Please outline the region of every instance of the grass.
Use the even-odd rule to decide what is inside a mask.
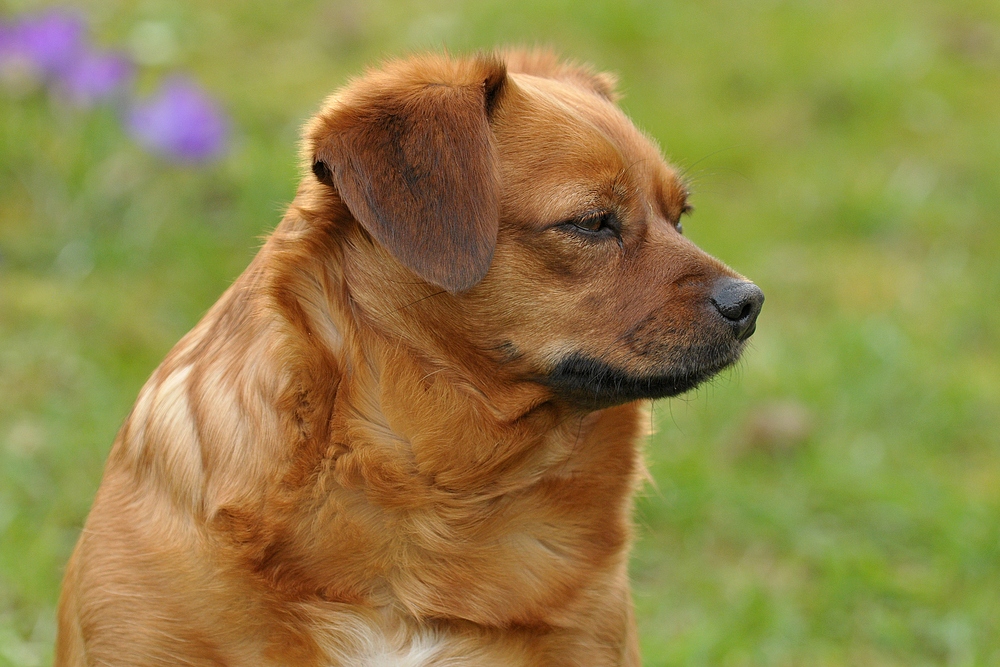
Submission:
[[[647,665],[1000,665],[1000,299],[1000,232],[995,212],[1000,209],[1000,5],[989,1],[668,1],[346,2],[143,2],[96,0],[81,4],[102,44],[123,44],[143,21],[166,24],[178,42],[172,66],[191,71],[226,103],[238,129],[234,151],[221,164],[201,169],[172,167],[142,153],[123,136],[111,112],[78,113],[60,108],[39,92],[0,98],[0,663],[35,666],[50,661],[60,572],[88,509],[111,441],[147,374],[245,265],[294,192],[297,129],[325,94],[381,55],[444,46],[459,52],[505,43],[542,43],[620,74],[625,108],[693,178],[697,213],[684,223],[688,236],[757,282],[768,296],[753,345],[739,369],[686,397],[659,404],[648,456],[655,481],[640,502],[633,576]]]

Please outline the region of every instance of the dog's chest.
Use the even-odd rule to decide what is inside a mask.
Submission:
[[[511,645],[508,639],[495,633],[469,629],[465,631],[441,626],[415,626],[400,621],[399,617],[389,611],[382,614],[349,617],[340,613],[333,627],[325,627],[315,636],[326,655],[325,667],[483,667],[497,665],[516,667],[525,664],[524,645],[520,640]]]
[[[415,634],[402,644],[391,645],[389,640],[383,636],[373,637],[370,641],[355,657],[333,662],[331,666],[338,665],[357,667],[428,667],[438,662],[446,640],[436,633],[424,631]]]

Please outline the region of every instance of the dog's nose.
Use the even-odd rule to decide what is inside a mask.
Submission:
[[[764,294],[754,283],[728,277],[718,280],[715,284],[710,298],[714,306],[722,316],[733,328],[737,340],[744,340],[752,335],[755,330],[756,321],[764,301]]]

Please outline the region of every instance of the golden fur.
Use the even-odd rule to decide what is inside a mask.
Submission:
[[[330,99],[306,128],[303,151],[309,166],[291,207],[253,262],[150,377],[115,441],[96,500],[66,572],[60,608],[56,665],[638,665],[640,661],[627,576],[631,499],[644,474],[639,448],[644,420],[638,399],[681,392],[735,360],[742,346],[705,306],[713,279],[737,275],[681,237],[675,225],[686,206],[686,188],[650,141],[614,106],[613,78],[535,52],[461,59],[432,55],[393,62],[350,83]],[[620,233],[586,230],[594,215],[613,216]]]

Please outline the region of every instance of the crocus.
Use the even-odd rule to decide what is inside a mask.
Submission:
[[[152,96],[133,105],[128,114],[127,127],[134,138],[143,146],[170,159],[185,162],[202,162],[221,156],[227,148],[228,123],[217,103],[199,86],[188,78],[176,75],[165,81]]]
[[[16,51],[16,28],[12,23],[0,19],[0,62],[9,57]]]
[[[20,51],[17,26],[6,21],[0,20],[0,74],[9,69],[17,65],[17,60],[24,58]]]
[[[43,75],[49,77],[57,75],[73,64],[85,49],[86,25],[80,16],[70,11],[53,9],[42,13],[26,16],[20,21],[10,26],[8,52],[16,57],[24,58]]]
[[[112,97],[126,89],[134,77],[134,66],[124,54],[113,52],[103,52],[88,50],[61,72],[58,78],[58,86],[60,90],[70,102],[78,106],[87,107]]]

